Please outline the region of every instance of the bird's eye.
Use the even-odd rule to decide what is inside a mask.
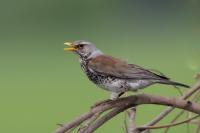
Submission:
[[[85,45],[82,44],[78,45],[78,48],[82,49],[84,46]]]

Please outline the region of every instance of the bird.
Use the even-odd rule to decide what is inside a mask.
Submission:
[[[121,59],[104,54],[103,52],[95,47],[95,45],[88,41],[80,40],[76,41],[69,41],[64,43],[67,47],[64,48],[64,51],[68,51],[72,52],[77,55],[78,55],[80,63],[80,65],[84,73],[87,75],[88,79],[98,86],[98,87],[108,91],[111,92],[110,96],[110,100],[115,100],[119,98],[120,96],[126,92],[130,91],[134,92],[147,87],[154,84],[160,84],[171,85],[177,87],[191,88],[190,87],[190,86],[177,82],[170,80],[170,78],[159,72],[159,73],[149,69],[144,68],[138,65],[133,64],[129,64],[129,63]]]

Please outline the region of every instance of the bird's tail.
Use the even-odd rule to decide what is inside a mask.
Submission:
[[[172,85],[176,87],[177,87],[180,86],[178,87],[190,88],[190,86],[185,84],[180,83],[168,80],[162,80],[158,82],[162,84]]]

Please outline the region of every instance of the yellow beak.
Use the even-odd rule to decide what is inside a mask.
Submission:
[[[64,48],[64,51],[76,51],[76,49],[73,44],[72,42],[66,42],[63,44],[71,47],[67,48]]]

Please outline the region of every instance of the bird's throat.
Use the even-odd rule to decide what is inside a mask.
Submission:
[[[87,59],[91,59],[96,57],[100,55],[104,55],[103,54],[100,50],[96,50],[91,53],[90,54],[87,58]]]

